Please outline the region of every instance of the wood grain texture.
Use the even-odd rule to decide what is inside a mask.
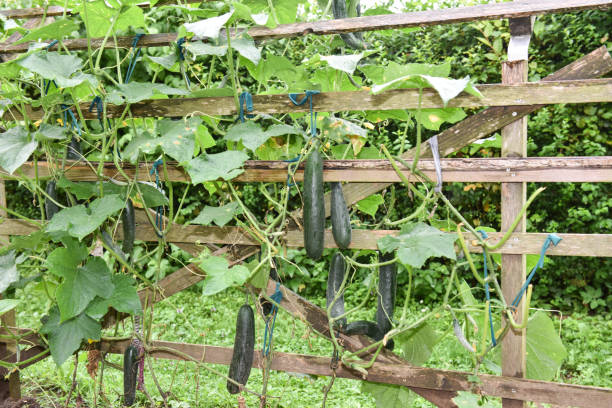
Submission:
[[[272,29],[264,27],[255,27],[248,30],[248,34],[256,40],[296,37],[307,35],[322,35],[416,27],[484,20],[530,16],[548,13],[556,13],[577,11],[591,9],[607,9],[612,5],[612,1],[608,0],[527,0],[507,3],[499,3],[457,8],[351,18],[280,25]],[[176,33],[164,33],[143,36],[139,42],[140,46],[146,47],[165,46],[176,41],[177,37]],[[87,40],[83,38],[66,40],[62,43],[70,50],[82,50],[87,49]],[[0,52],[21,53],[27,51],[29,44],[20,44]],[[117,37],[117,46],[126,48],[130,48],[133,37]],[[102,38],[95,38],[91,40],[92,48],[99,48],[102,44]],[[114,48],[114,44],[107,42],[106,48]],[[226,33],[220,33],[222,39]]]
[[[519,106],[543,104],[607,102],[612,100],[612,79],[596,79],[556,81],[545,81],[517,84],[488,84],[476,85],[484,97],[480,98],[464,93],[449,101],[446,106],[470,108],[486,106]],[[369,91],[325,92],[313,96],[313,110],[319,112],[360,111],[406,109],[416,109],[418,105],[418,89],[396,89],[374,95]],[[133,117],[182,117],[192,115],[232,115],[237,114],[234,97],[207,97],[205,98],[188,98],[154,99],[130,104],[130,110]],[[309,105],[295,106],[285,94],[253,96],[253,113],[275,114],[280,113],[309,112]],[[422,108],[444,108],[444,104],[435,89],[427,88],[423,90]],[[124,105],[107,105],[107,114],[110,118],[121,117],[124,110]],[[30,119],[41,119],[44,115],[42,108],[34,108],[27,106],[26,111]],[[97,113],[88,111],[89,103],[82,103],[80,108],[84,118],[97,120]],[[20,119],[21,115],[15,109],[9,110],[3,116],[5,120]]]
[[[521,158],[464,158],[440,159],[444,182],[606,182],[612,182],[612,156],[598,156],[594,157],[543,157]],[[324,182],[366,182],[370,183],[393,182],[401,182],[398,175],[387,160],[324,160]],[[286,182],[289,162],[281,161],[269,161],[249,160],[243,166],[244,172],[232,181],[236,182]],[[67,169],[63,176],[74,181],[97,181],[97,176],[90,166],[75,164]],[[155,182],[149,171],[151,167],[149,163],[141,163],[137,166],[127,163],[122,163],[122,169],[132,181],[138,172],[141,181]],[[168,177],[161,176],[164,181],[190,181],[188,174],[174,162],[166,162]],[[431,179],[435,179],[435,167],[433,159],[426,158],[419,161],[418,169]],[[103,167],[103,176],[117,180],[125,180],[117,171],[113,163],[108,161]],[[47,178],[52,172],[49,163],[38,161],[38,177]],[[28,162],[19,169],[27,177],[35,177],[34,163]],[[303,180],[303,163],[294,174],[294,180],[299,182]],[[416,180],[405,166],[398,165],[409,179]],[[0,169],[0,176],[10,177]],[[91,162],[93,168],[97,168],[97,162]]]

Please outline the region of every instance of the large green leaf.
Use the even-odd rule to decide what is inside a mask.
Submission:
[[[212,45],[208,43],[200,42],[190,42],[185,45],[185,49],[191,53],[195,57],[203,55],[225,56],[228,48],[227,44],[219,45]]]
[[[526,344],[527,357],[526,362],[526,378],[548,381],[552,380],[556,375],[563,361],[567,356],[567,352],[552,321],[544,312],[538,311],[530,318],[526,329],[527,333]]]
[[[55,81],[59,88],[75,87],[87,80],[95,88],[98,83],[97,79],[91,75],[78,72],[82,65],[82,60],[74,54],[66,55],[55,52],[31,54],[17,63],[27,69],[38,74],[45,79]]]
[[[15,254],[14,251],[10,251],[10,252],[4,255],[0,256],[0,293],[3,293],[11,284],[15,282],[19,279],[19,275],[17,270]]]
[[[396,337],[395,338],[396,343],[401,346],[404,356],[410,363],[416,366],[421,366],[428,361],[433,349],[440,339],[440,334],[434,330],[432,326],[427,323],[423,323],[423,324],[413,329],[407,331]]]
[[[80,346],[82,341],[94,340],[99,341],[101,333],[101,327],[100,323],[83,313],[76,317],[62,322],[60,322],[60,314],[57,307],[53,307],[50,311],[48,316],[43,317],[43,325],[40,332],[48,336],[49,345],[52,357],[58,366],[62,365]]]
[[[21,301],[22,300],[14,299],[0,299],[0,316],[1,316],[17,307]]]
[[[62,140],[67,137],[67,128],[62,126],[52,125],[47,124],[43,123],[35,134],[36,140],[41,141],[47,141]]]
[[[456,396],[452,400],[457,406],[459,408],[498,408],[502,406],[499,401],[486,398],[469,392],[463,391],[459,391]]]
[[[124,103],[134,103],[153,98],[156,93],[164,95],[187,95],[189,92],[185,90],[171,87],[167,85],[158,83],[152,83],[130,82],[131,83],[118,85],[118,88],[112,91],[107,98],[108,102],[118,105]]]
[[[13,174],[14,171],[27,161],[29,157],[36,149],[38,144],[35,140],[31,140],[30,136],[26,129],[21,126],[17,126],[10,129],[0,135],[0,166],[6,170],[9,174]]]
[[[51,235],[56,237],[61,237],[67,234],[80,240],[94,231],[111,215],[123,208],[125,204],[119,195],[108,195],[94,200],[88,208],[83,205],[78,205],[63,209],[53,216],[48,224],[46,230]]]
[[[452,99],[464,90],[472,94],[481,95],[471,84],[469,76],[459,79],[453,79],[441,77],[435,77],[427,75],[417,75],[411,74],[391,80],[391,81],[378,85],[372,86],[372,93],[377,94],[388,90],[405,88],[424,87],[428,86],[435,89],[445,105]]]
[[[273,125],[264,132],[261,127],[252,121],[245,121],[247,122],[240,123],[230,128],[225,136],[226,140],[237,142],[241,140],[245,147],[253,151],[265,143],[270,138],[290,134],[302,134],[301,130],[291,126],[285,125]]]
[[[64,280],[59,286],[56,292],[56,296],[62,321],[72,318],[81,313],[96,296],[104,298],[108,298],[113,294],[114,286],[111,280],[111,273],[103,259],[98,257],[93,257],[82,267],[78,267],[74,269],[64,269],[63,274]]]
[[[229,263],[226,258],[215,256],[209,256],[200,262],[200,267],[207,275],[204,281],[203,295],[212,295],[222,291],[229,287],[243,284],[249,276],[249,272],[248,268],[242,265],[236,265],[229,269]]]
[[[75,19],[66,18],[51,23],[37,29],[31,31],[15,43],[15,45],[26,42],[51,40],[60,39],[70,34],[74,31],[78,30],[78,24],[73,20]]]
[[[145,25],[143,9],[134,5],[120,11],[118,4],[112,4],[102,0],[81,2],[75,10],[79,11],[81,19],[85,22],[90,36],[95,37],[100,37],[105,36],[110,28],[114,18],[117,16],[114,27],[114,31],[126,30],[130,27],[144,27]],[[116,8],[109,7],[111,5],[116,6]]]
[[[362,391],[370,393],[375,398],[377,408],[406,408],[412,406],[415,396],[408,388],[403,386],[377,383],[375,383],[364,381],[361,386]]]
[[[193,156],[195,145],[195,136],[199,126],[203,121],[198,118],[190,118],[192,119],[174,121],[170,119],[164,119],[158,122],[157,129],[161,137],[153,137],[147,131],[140,134],[129,143],[124,152],[124,156],[133,161],[137,161],[139,151],[147,154],[151,154],[159,151],[164,153],[180,163],[188,162]]]
[[[364,57],[364,53],[360,53],[358,54],[340,55],[324,56],[320,56],[320,60],[327,62],[328,65],[333,68],[347,73],[352,76],[356,68],[359,61]]]
[[[231,11],[222,15],[202,20],[192,23],[185,23],[183,26],[187,32],[190,32],[194,34],[194,39],[202,39],[206,38],[215,39],[219,38],[219,33],[221,29],[228,21],[234,12]]]
[[[456,234],[450,233],[446,233],[421,222],[415,223],[405,224],[400,231],[398,236],[387,235],[378,240],[378,248],[384,253],[388,253],[396,250],[400,261],[404,264],[418,268],[422,267],[426,260],[432,257],[443,256],[452,259],[456,259],[454,247],[454,242],[457,238]]]
[[[356,205],[357,209],[360,211],[370,215],[370,216],[375,217],[376,211],[377,213],[379,206],[385,202],[381,194],[373,194],[357,202]]]
[[[467,116],[462,108],[439,108],[437,109],[423,109],[419,112],[415,110],[412,112],[420,123],[427,129],[437,131],[443,123],[455,123],[463,119]]]
[[[261,57],[261,50],[257,48],[253,39],[249,37],[243,37],[231,40],[231,44],[232,48],[236,50],[241,55],[252,62],[256,65],[259,64]]]
[[[242,213],[242,210],[238,202],[235,201],[219,207],[212,207],[207,205],[199,214],[195,219],[189,222],[190,224],[209,225],[213,222],[219,226],[223,226],[233,219],[234,215]]]
[[[112,276],[112,282],[114,289],[111,296],[107,298],[97,296],[89,305],[85,312],[94,319],[99,319],[105,315],[110,307],[119,312],[131,314],[140,314],[142,307],[138,294],[134,279],[127,275],[121,274],[116,274]]]
[[[50,272],[60,277],[65,277],[73,273],[77,268],[87,257],[89,255],[87,247],[74,239],[71,238],[63,240],[66,247],[57,248],[48,255],[46,259],[46,266]]]
[[[199,156],[191,160],[186,167],[193,184],[197,184],[207,181],[213,181],[221,178],[225,180],[230,180],[244,172],[240,168],[248,158],[247,154],[241,151],[232,150],[214,154],[210,154]]]

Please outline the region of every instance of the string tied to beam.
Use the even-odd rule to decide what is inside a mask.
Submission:
[[[245,116],[245,112],[252,112],[254,108],[253,105],[252,95],[247,91],[243,91],[239,96],[239,117],[241,122],[245,122],[245,117],[249,119],[256,117],[252,114],[246,114]]]
[[[483,249],[484,276],[484,282],[486,299],[488,303],[488,310],[491,339],[494,348],[497,344],[493,323],[491,307],[490,300],[490,289],[488,279],[488,268],[487,261],[488,255],[485,247]],[[482,230],[478,230],[483,239],[487,239],[488,235],[486,231]]]
[[[140,39],[145,35],[142,33],[138,33],[134,38],[132,42],[132,50],[135,50],[133,55],[129,63],[128,68],[126,73],[125,82],[126,84],[130,82],[136,63],[141,51],[141,47],[136,48]]]
[[[262,352],[264,357],[268,356],[270,352],[271,346],[273,339],[273,334],[278,308],[277,304],[281,302],[283,297],[282,293],[280,289],[280,284],[281,283],[277,282],[275,291],[270,297],[274,302],[272,305],[271,312],[266,322]]]
[[[543,244],[541,249],[540,254],[538,261],[531,271],[529,275],[520,289],[512,303],[511,306],[516,309],[518,306],[524,293],[529,285],[535,274],[538,269],[543,267],[546,252],[550,246],[555,246],[563,239],[557,235],[553,233],[549,233],[546,238]]]
[[[310,130],[312,139],[317,137],[316,125],[316,121],[317,113],[313,111],[313,96],[321,92],[317,90],[304,90],[304,97],[300,100],[297,99],[300,94],[296,93],[289,93],[289,98],[294,105],[299,106],[303,105],[307,102],[309,103],[310,119]]]
[[[163,232],[163,221],[164,207],[159,205],[156,209],[156,216],[155,220],[156,226],[156,233],[159,238],[163,237],[162,230]],[[158,167],[161,165],[163,166],[163,157],[154,162],[150,171],[150,175],[155,175],[156,182],[156,186],[157,190],[164,194],[161,184]]]

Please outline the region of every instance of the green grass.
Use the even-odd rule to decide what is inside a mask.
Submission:
[[[158,304],[155,311],[154,338],[169,341],[228,346],[232,346],[237,312],[245,296],[235,289],[210,297],[202,297],[197,291],[184,291]],[[611,387],[612,353],[609,346],[609,340],[612,333],[612,323],[599,317],[578,316],[563,319],[563,338],[569,354],[561,372],[561,381],[587,385]],[[170,407],[237,407],[236,397],[226,391],[225,380],[191,363],[163,360],[154,360],[155,374],[164,391],[170,391],[169,402]],[[43,406],[62,406],[70,387],[74,363],[72,358],[59,369],[49,358],[22,371],[24,395],[36,395]],[[267,394],[280,398],[268,400],[278,407],[321,407],[323,387],[329,382],[328,378],[272,371]],[[278,351],[329,356],[332,350],[329,343],[309,331],[305,325],[284,312],[278,314],[274,334],[274,349]],[[432,322],[438,331],[446,333],[426,365],[433,367],[458,370],[470,370],[471,359],[453,337],[449,319],[441,318]],[[328,397],[327,407],[376,407],[373,398],[360,391],[360,382],[338,378]],[[36,292],[27,290],[16,297],[31,299],[19,309],[19,321],[22,326],[38,327],[38,322],[46,306]],[[103,390],[107,401],[97,398],[98,406],[121,406],[122,372],[107,366],[104,373]],[[89,406],[93,407],[96,384],[85,369],[87,354],[80,352],[77,374],[78,391]],[[145,369],[145,385],[153,399],[161,404],[161,398],[149,372]],[[261,371],[253,369],[248,384],[249,388],[261,392]],[[260,317],[256,319],[256,345],[261,347],[265,325]],[[247,407],[259,406],[256,397],[247,395]],[[122,365],[122,356],[112,354],[107,360]],[[142,406],[148,405],[145,396],[137,391],[137,401]],[[131,324],[120,324],[120,333],[131,333]],[[416,304],[411,311],[416,315],[423,312],[424,305]],[[415,407],[430,407],[423,399],[416,399]],[[216,370],[227,373],[227,366],[213,366]],[[371,318],[366,311],[355,318]],[[353,304],[357,293],[346,301]],[[316,299],[315,303],[321,305],[325,299]]]

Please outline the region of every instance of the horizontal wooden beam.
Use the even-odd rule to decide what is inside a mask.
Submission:
[[[540,157],[518,158],[463,158],[441,159],[443,182],[612,182],[612,156],[596,156],[594,157]],[[325,182],[400,182],[400,179],[388,160],[325,160],[323,174]],[[244,173],[232,180],[236,182],[286,182],[289,162],[281,161],[267,161],[249,160],[244,163]],[[98,169],[95,161],[93,167],[82,164],[76,164],[67,167],[64,176],[73,181],[97,181],[97,176],[93,169]],[[142,181],[155,181],[150,174],[151,163],[140,163],[136,166],[128,163],[122,163],[122,170],[133,180],[137,173]],[[188,174],[173,161],[166,164],[169,176],[164,181],[190,181]],[[434,159],[426,158],[419,160],[418,169],[432,180],[436,179]],[[111,161],[104,164],[103,176],[119,180],[125,180]],[[52,170],[47,162],[38,162],[38,178],[50,177]],[[19,169],[26,177],[35,177],[34,162],[28,162]],[[295,181],[303,181],[303,163],[293,176]],[[415,179],[406,167],[398,165],[409,179]],[[0,177],[8,175],[0,170]]]
[[[451,100],[446,106],[469,108],[488,106],[526,106],[546,104],[606,102],[612,101],[612,78],[556,81],[545,81],[516,84],[484,84],[476,86],[484,97],[480,98],[464,93]],[[313,110],[319,112],[364,111],[380,110],[417,109],[419,89],[396,89],[373,95],[370,91],[325,92],[313,96]],[[234,97],[218,97],[154,99],[131,104],[130,109],[133,117],[184,117],[192,114],[201,115],[232,115],[237,114]],[[273,95],[253,95],[253,113],[275,114],[282,113],[309,112],[309,105],[295,106],[285,93]],[[427,88],[422,91],[422,108],[441,108],[445,106],[435,89]],[[124,105],[107,105],[107,113],[108,117],[122,117]],[[26,111],[30,119],[41,119],[45,114],[44,109],[27,106]],[[89,112],[89,103],[82,103],[80,109],[85,119],[97,119],[97,112]],[[10,109],[2,116],[6,120],[20,119],[22,115],[14,109]]]
[[[219,227],[215,226],[181,225],[176,224],[166,237],[166,242],[198,244],[216,244],[245,246],[261,246],[260,242],[242,228],[235,226],[229,226]],[[579,256],[612,257],[612,234],[588,234],[556,233],[563,239],[556,247],[552,247],[547,251],[547,255],[554,256]],[[515,254],[538,254],[546,237],[547,233],[514,233],[507,242],[492,253]],[[398,230],[379,230],[353,229],[350,249],[378,249],[377,242],[381,237],[398,234]],[[0,235],[26,235],[36,231],[36,227],[22,220],[12,219],[4,219],[0,224]],[[135,238],[142,241],[158,241],[153,227],[145,222],[137,222]],[[288,230],[284,237],[287,247],[304,247],[303,231],[298,230]],[[464,233],[470,252],[482,252],[480,248],[469,233]],[[325,248],[337,248],[330,229],[326,230],[324,241]],[[496,243],[502,236],[502,232],[491,232],[489,242]],[[121,231],[117,231],[117,239],[122,239]]]
[[[417,27],[473,21],[523,17],[548,13],[570,12],[591,9],[607,9],[612,5],[612,1],[608,0],[528,0],[446,9],[384,15],[369,16],[323,21],[297,23],[280,25],[272,29],[265,27],[256,27],[248,29],[248,34],[257,40],[299,37],[306,35],[325,35],[345,33]],[[144,47],[166,46],[176,41],[177,33],[147,34],[140,39],[139,46]],[[70,50],[87,50],[87,38],[63,40],[63,45]],[[26,43],[17,45],[0,48],[0,53],[22,53],[27,51],[30,44]],[[95,50],[103,45],[107,48],[115,48],[115,42],[104,42],[102,38],[92,38],[91,47]],[[118,47],[130,48],[133,40],[132,36],[117,37],[116,43]]]

